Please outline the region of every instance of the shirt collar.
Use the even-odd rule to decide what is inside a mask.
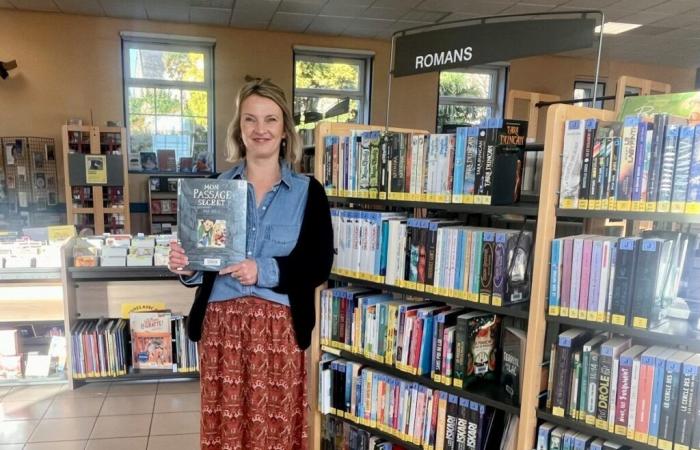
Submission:
[[[281,176],[281,182],[285,184],[287,188],[291,188],[292,184],[292,176],[293,174],[289,162],[284,160],[280,160]],[[245,175],[246,161],[242,159],[242,162],[236,165],[232,170],[232,179],[245,179]]]

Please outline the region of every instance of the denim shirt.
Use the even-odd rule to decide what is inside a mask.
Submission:
[[[244,286],[229,274],[217,276],[209,300],[210,302],[221,301],[248,296],[254,296],[289,306],[289,296],[272,291],[279,281],[279,270],[274,256],[287,256],[296,245],[302,222],[308,194],[309,180],[306,176],[294,173],[287,162],[281,162],[281,181],[266,193],[258,208],[253,185],[248,182],[247,215],[246,258],[256,260],[258,275],[257,285]],[[245,179],[245,160],[238,163],[231,169],[221,174],[219,179]],[[191,277],[182,279],[187,285],[202,284],[202,273],[196,273]]]

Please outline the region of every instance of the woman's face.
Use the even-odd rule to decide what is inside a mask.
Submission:
[[[282,110],[275,102],[267,98],[256,95],[251,95],[244,100],[241,105],[241,129],[242,139],[246,149],[246,157],[260,158],[279,157],[281,141],[285,136]]]

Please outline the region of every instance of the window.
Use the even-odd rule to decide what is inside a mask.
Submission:
[[[574,86],[574,99],[593,98],[593,92],[594,82],[584,81],[575,81]],[[598,82],[598,86],[596,94],[596,97],[600,97],[605,95],[606,84],[603,82]],[[596,100],[594,108],[603,109],[605,100]],[[589,107],[593,107],[591,100],[586,102],[579,102],[575,104],[578,106]]]
[[[133,172],[205,172],[215,172],[213,106],[213,42],[195,38],[189,41],[175,37],[123,33],[123,63],[125,114],[129,137],[129,170]]]
[[[475,124],[486,118],[502,117],[505,91],[506,68],[498,66],[482,66],[472,68],[441,71],[439,82],[439,96],[437,120],[437,132],[442,132],[456,125]]]
[[[302,129],[313,128],[318,121],[328,121],[366,124],[369,120],[369,85],[372,57],[371,53],[339,50],[333,51],[301,48],[297,47],[294,54],[294,111],[295,123]]]

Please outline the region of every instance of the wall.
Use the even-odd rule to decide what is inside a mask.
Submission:
[[[292,88],[292,47],[297,44],[323,47],[354,48],[375,51],[372,82],[371,123],[381,125],[385,122],[390,44],[385,41],[236,29],[220,27],[137,21],[43,13],[0,10],[0,60],[18,59],[19,67],[8,80],[0,81],[0,135],[30,135],[54,137],[60,149],[60,127],[66,119],[76,117],[102,124],[107,120],[123,120],[120,31],[137,31],[211,37],[216,39],[215,64],[217,169],[224,170],[229,166],[225,161],[225,131],[231,116],[235,94],[246,74],[269,77],[282,86],[290,97]],[[568,99],[572,94],[574,79],[593,79],[594,61],[587,59],[547,56],[516,60],[511,63],[509,88],[556,94]],[[437,104],[438,75],[434,73],[393,79],[390,121],[391,126],[434,130]],[[674,91],[693,90],[695,75],[694,70],[604,60],[601,69],[602,80],[608,80],[607,94],[614,94],[614,81],[622,74],[672,83]],[[145,176],[131,175],[130,184],[132,202],[144,202],[146,198]],[[144,230],[146,215],[139,214],[132,218],[136,229]]]

